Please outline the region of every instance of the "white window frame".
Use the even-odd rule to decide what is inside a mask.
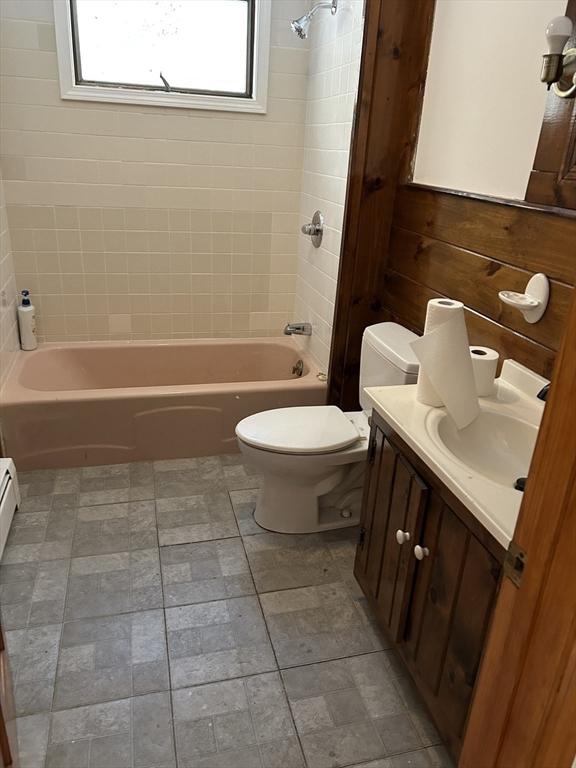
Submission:
[[[144,89],[77,84],[74,61],[71,12],[69,0],[53,0],[61,98],[67,100],[73,100],[136,104],[163,107],[254,113],[266,113],[267,103],[270,37],[271,0],[255,0],[254,62],[253,71],[253,93],[251,98],[223,95],[214,95],[142,90]]]

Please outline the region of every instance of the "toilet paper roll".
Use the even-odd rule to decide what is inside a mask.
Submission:
[[[472,361],[473,371],[476,386],[476,390],[479,397],[484,397],[492,395],[495,389],[495,380],[497,367],[499,359],[499,353],[492,349],[479,346],[470,346],[470,353]]]
[[[424,335],[431,332],[440,325],[447,320],[450,315],[455,312],[462,312],[464,307],[462,302],[449,299],[435,299],[428,302],[425,322]],[[437,407],[441,407],[445,404],[442,399],[435,389],[431,381],[423,367],[421,365],[418,376],[416,396],[418,401],[431,406]]]
[[[428,304],[424,335],[410,344],[420,362],[420,368],[416,393],[416,399],[428,405],[445,406],[459,430],[471,423],[480,414],[464,313],[464,305],[460,302],[448,299],[432,299]]]

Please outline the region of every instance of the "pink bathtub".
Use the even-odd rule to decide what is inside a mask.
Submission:
[[[248,415],[266,409],[296,405],[314,405],[325,403],[326,384],[320,380],[316,366],[300,352],[290,338],[261,339],[44,344],[37,351],[20,353],[4,388],[0,413],[5,453],[14,459],[19,469],[66,467],[219,454],[237,450],[234,432],[236,422]],[[303,363],[302,376],[292,371],[300,359]]]

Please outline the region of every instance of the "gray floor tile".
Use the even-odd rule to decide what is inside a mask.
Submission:
[[[440,745],[442,741],[439,733],[427,714],[424,710],[412,709],[410,713],[411,718],[423,744],[430,746]]]
[[[385,747],[387,754],[401,753],[417,749],[423,746],[423,743],[408,712],[403,713],[391,714],[374,720],[374,723]]]
[[[265,593],[260,598],[276,655],[281,668],[374,651],[382,648],[382,640],[353,600],[343,582]]]
[[[46,768],[175,768],[176,764],[172,730],[170,698],[169,693],[154,693],[141,696],[55,712],[51,716],[50,738],[47,751]]]
[[[190,544],[162,547],[160,551],[164,599],[165,606],[183,605],[254,594],[255,590],[242,542],[238,537],[227,539]]]
[[[373,725],[370,721],[362,721],[307,734],[302,736],[301,741],[309,768],[334,768],[347,765],[356,760],[370,760],[377,758],[383,754],[383,747]]]
[[[230,497],[240,533],[242,536],[246,536],[266,532],[254,519],[254,514],[257,498],[259,493],[258,489],[230,491]]]
[[[454,768],[452,761],[445,751],[436,753],[431,749],[412,751],[377,760],[351,766],[349,768]]]
[[[219,457],[209,457],[160,461],[154,462],[155,491],[157,499],[166,498],[188,497],[201,494],[222,492],[226,490],[223,472]]]
[[[261,757],[259,747],[250,747],[248,748],[240,748],[207,756],[193,758],[179,761],[179,768],[269,768],[262,765]]]
[[[19,484],[23,497],[29,497],[41,495],[74,493],[79,490],[80,478],[82,472],[81,468],[66,468],[64,469],[51,469],[43,470],[19,471],[18,476]]]
[[[80,620],[65,623],[63,628],[54,699],[54,709],[65,709],[169,689],[169,682],[164,617],[162,609]]]
[[[339,537],[329,536],[325,534],[293,535],[270,533],[264,533],[247,536],[245,543],[245,548],[258,592],[264,592],[330,583],[352,578],[353,555],[357,533],[353,530],[338,531]]]
[[[75,506],[54,506],[50,509],[31,512],[23,512],[20,508],[14,516],[2,559],[2,565],[35,562],[41,562],[69,558],[71,554],[71,546],[75,528],[77,511]]]
[[[7,630],[61,622],[63,618],[70,560],[55,560],[54,561],[4,565],[0,566],[0,608],[3,628]]]
[[[81,470],[79,501],[79,506],[93,506],[103,504],[112,504],[151,499],[154,499],[154,475],[152,462],[142,462],[130,464],[107,465],[92,467],[86,467]]]
[[[50,716],[48,713],[39,714],[22,717],[16,719],[17,742],[19,755],[19,768],[44,768],[49,734]]]
[[[241,453],[223,455],[220,458],[226,487],[229,491],[233,491],[259,488],[261,484],[261,477],[254,468],[244,462]]]
[[[71,559],[71,563],[65,614],[66,619],[86,618],[163,607],[159,554],[158,548]]]
[[[72,556],[77,557],[112,553],[137,549],[146,549],[156,547],[158,543],[157,539],[155,507],[155,500],[149,500],[88,507],[84,507],[79,510],[72,548]]]
[[[166,618],[172,687],[179,688],[225,679],[277,670],[276,664],[258,601],[254,596],[230,599],[166,609]]]
[[[166,546],[238,536],[238,530],[229,498],[227,492],[215,492],[196,495],[171,498],[159,498],[156,503],[156,508],[159,542],[161,546]]]
[[[455,768],[455,764],[445,747],[440,745],[427,748],[426,751],[428,758],[431,764],[432,768]]]
[[[304,765],[289,708],[278,672],[259,675],[178,690],[173,693],[174,721],[178,759],[181,766],[211,765],[215,766],[238,765],[290,768],[297,768]]]
[[[22,498],[19,508],[20,514],[26,514],[44,511],[71,509],[78,507],[79,497],[77,491],[64,493],[52,492],[44,494],[35,494],[33,487],[24,485],[20,487]]]
[[[396,687],[397,678],[388,651],[384,651],[288,669],[281,672],[296,725],[309,767],[338,766],[360,761],[375,760],[374,768],[393,768],[387,759],[400,753],[414,752],[414,768],[430,757],[424,748],[429,742],[421,735],[433,728],[426,716],[419,701],[417,710],[409,707],[400,695]]]
[[[52,705],[61,631],[61,624],[14,630],[6,632],[7,651],[12,675],[16,716],[24,716],[49,711]]]
[[[180,768],[303,768],[303,758],[293,725],[294,718],[311,768],[357,764],[367,768],[454,768],[400,660],[379,631],[364,596],[352,576],[356,533],[352,528],[305,536],[286,536],[265,532],[253,519],[260,478],[235,454],[224,456],[18,473],[23,501],[14,519],[0,570],[0,605],[15,689],[22,768],[46,768],[176,768],[167,669],[171,670]],[[244,540],[290,701],[289,711],[239,533]],[[167,662],[164,612],[170,649]]]

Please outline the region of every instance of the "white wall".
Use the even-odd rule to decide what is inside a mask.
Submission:
[[[540,82],[541,56],[546,52],[545,29],[550,19],[566,12],[566,0],[437,0],[414,175],[414,182],[514,199],[524,199],[529,175],[533,164],[546,101],[546,86]]]
[[[325,217],[325,231],[321,248],[314,249],[309,237],[299,234],[296,296],[294,320],[312,322],[314,334],[308,339],[300,338],[301,343],[310,350],[323,370],[327,370],[329,357],[343,221],[351,133],[357,89],[363,30],[363,0],[340,0],[336,16],[320,10],[310,26],[310,51],[303,167],[300,207],[300,224],[310,221],[315,210],[320,209]]]
[[[17,297],[15,275],[12,257],[12,252],[5,205],[3,183],[0,174],[0,392],[15,357],[15,353],[19,347],[19,341],[16,322],[16,313]]]
[[[41,340],[133,339],[206,336],[278,335],[288,320],[309,320],[315,329],[312,338],[303,342],[326,370],[328,363],[342,227],[351,129],[357,86],[363,27],[363,0],[340,0],[336,16],[322,9],[311,23],[309,40],[301,41],[290,30],[289,21],[309,9],[309,0],[272,0],[269,112],[265,115],[204,112],[60,100],[51,0],[1,0],[1,150],[18,287],[33,291]],[[318,207],[326,214],[326,233],[321,249],[315,250],[299,230]]]
[[[41,340],[130,339],[204,336],[276,335],[293,315],[307,84],[308,46],[291,32],[288,22],[309,7],[307,0],[272,0],[271,46],[268,113],[261,115],[69,101],[60,100],[54,33],[52,0],[1,0],[1,150],[9,221],[19,288],[31,289],[37,309]]]

